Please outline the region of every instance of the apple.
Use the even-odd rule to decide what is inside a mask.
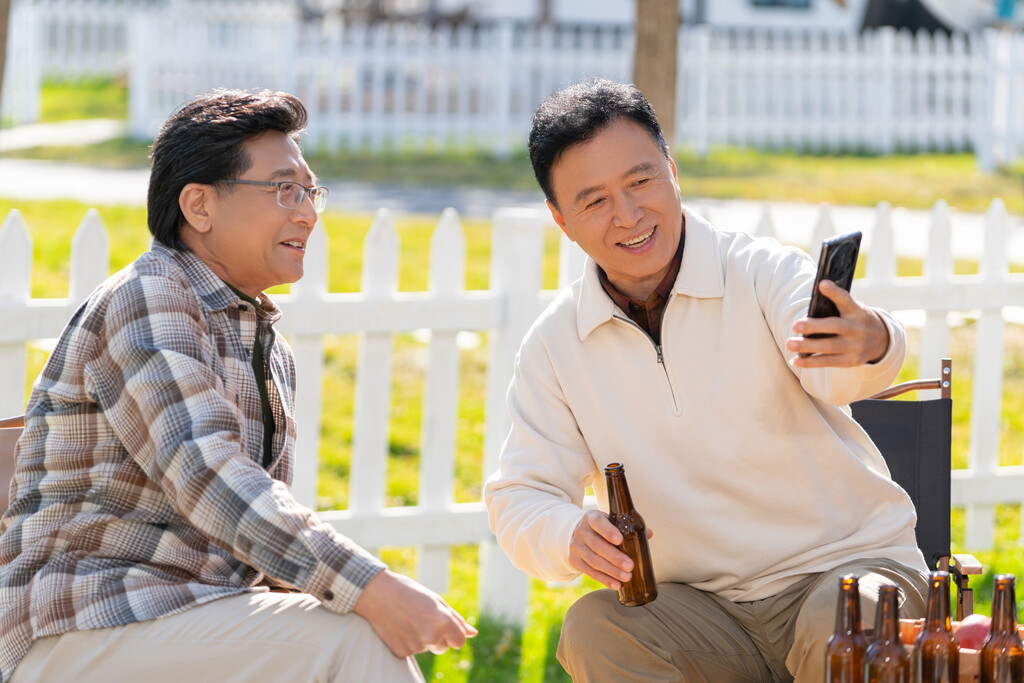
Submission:
[[[980,614],[972,614],[960,621],[954,630],[954,634],[958,641],[961,648],[976,650],[980,648],[989,632],[991,621],[990,617]]]

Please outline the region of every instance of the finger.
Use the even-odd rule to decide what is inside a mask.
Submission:
[[[614,524],[612,524],[607,515],[599,510],[592,510],[585,514],[584,521],[588,527],[613,546],[621,544],[623,540],[622,534]]]
[[[630,572],[633,568],[633,561],[629,556],[622,552],[620,548],[599,535],[591,533],[582,533],[570,544],[570,553],[575,547],[580,558],[599,570],[611,573],[618,572]]]
[[[460,613],[445,602],[445,606],[448,610],[454,622],[464,636],[471,637],[477,635],[478,632]]]
[[[857,309],[858,305],[850,293],[830,280],[823,280],[819,286],[819,291],[835,304],[840,313],[840,317]]]
[[[570,564],[576,569],[593,578],[608,587],[618,589],[621,583],[631,578],[632,562],[626,555],[621,554],[630,565],[628,570],[588,550],[585,550],[570,554]]]
[[[654,533],[652,528],[648,527],[646,529],[646,535],[648,540],[649,540],[653,537]]]

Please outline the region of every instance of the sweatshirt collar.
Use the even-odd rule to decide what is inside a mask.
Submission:
[[[680,270],[670,298],[681,295],[697,298],[721,298],[724,293],[724,274],[718,248],[715,228],[684,206],[686,237]],[[601,284],[596,263],[587,257],[577,307],[577,323],[580,342],[584,341],[596,328],[612,319],[618,309]]]

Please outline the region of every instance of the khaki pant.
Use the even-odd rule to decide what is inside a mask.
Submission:
[[[564,620],[557,653],[559,660],[575,682],[666,682],[711,683],[787,681],[818,683],[824,679],[825,644],[834,629],[839,576],[848,572],[860,575],[862,625],[872,627],[880,584],[894,584],[900,587],[900,613],[903,618],[924,616],[928,576],[891,561],[878,559],[852,562],[824,573],[809,576],[774,596],[760,601],[735,603],[684,584],[666,583],[658,585],[659,597],[643,607],[624,607],[618,603],[615,591],[604,589],[587,594],[571,607]]]
[[[173,616],[112,628],[75,632],[37,640],[14,673],[10,683],[62,681],[88,682],[201,683],[205,681],[251,683],[262,681],[296,683],[424,681],[415,659],[394,657],[366,620],[356,615],[338,615],[320,606],[320,602],[308,594],[258,593],[223,598]]]

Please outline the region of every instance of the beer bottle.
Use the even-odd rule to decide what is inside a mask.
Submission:
[[[634,565],[631,578],[627,582],[623,582],[618,592],[619,601],[625,606],[639,606],[653,601],[657,596],[657,587],[655,581],[644,520],[633,505],[624,473],[624,466],[620,463],[611,463],[605,467],[605,472],[609,502],[609,518],[622,534],[624,541],[617,547],[632,559]]]
[[[925,619],[922,630],[915,643],[914,652],[915,683],[958,683],[959,675],[959,645],[951,630],[950,615],[950,587],[948,571],[933,571],[930,576],[928,601]]]
[[[995,577],[992,616],[990,631],[980,650],[982,683],[1024,683],[1024,645],[1018,630],[1015,595],[1015,580],[1012,574],[1000,574]]]
[[[827,642],[826,657],[826,683],[860,683],[863,679],[863,666],[865,647],[865,638],[861,630],[860,617],[859,578],[853,574],[845,574],[839,578],[840,586],[837,606],[835,631]]]
[[[882,585],[879,590],[879,598],[875,621],[874,638],[865,651],[864,660],[865,671],[864,676],[865,683],[911,683],[911,663],[909,655],[903,646],[900,636],[898,599],[898,589],[891,585]]]

